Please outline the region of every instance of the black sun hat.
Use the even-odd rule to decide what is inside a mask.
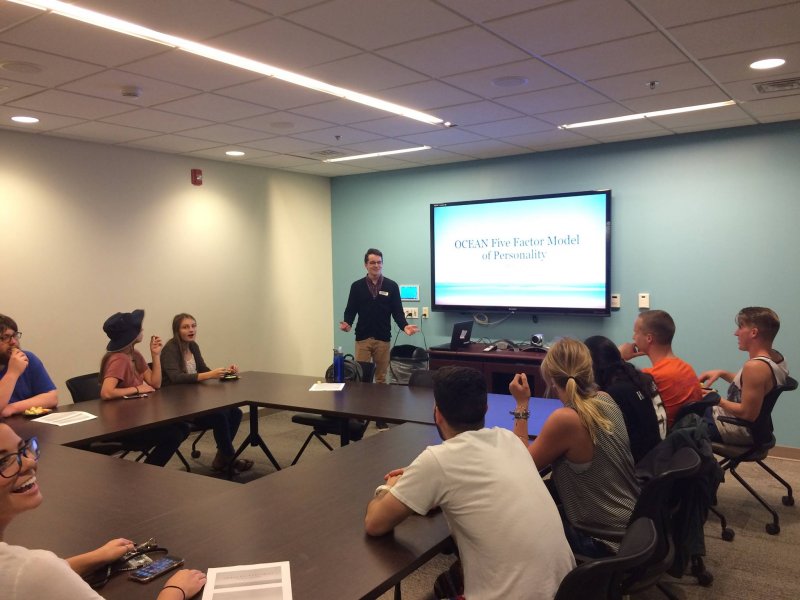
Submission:
[[[145,311],[141,309],[137,309],[129,313],[124,313],[118,312],[107,319],[103,325],[103,329],[110,340],[107,346],[107,351],[113,352],[121,350],[131,344],[138,336],[141,331]]]

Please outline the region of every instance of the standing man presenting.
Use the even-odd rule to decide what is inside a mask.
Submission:
[[[408,335],[412,335],[419,331],[418,327],[408,324],[404,315],[398,284],[382,275],[383,256],[380,250],[371,247],[365,254],[364,263],[367,273],[365,278],[357,280],[352,284],[340,329],[349,333],[357,314],[359,318],[355,328],[355,357],[357,361],[373,361],[375,365],[375,382],[385,384],[390,355],[391,326],[390,317],[394,318],[398,326]]]
[[[31,352],[25,352],[20,349],[19,339],[22,335],[13,319],[4,315],[0,315],[0,416],[7,417],[23,412],[27,409],[34,407],[55,408],[58,403],[56,387],[38,357]]]

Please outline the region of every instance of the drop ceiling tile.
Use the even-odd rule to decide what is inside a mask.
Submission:
[[[429,80],[424,82],[403,86],[382,91],[379,96],[385,100],[420,110],[428,110],[446,106],[456,105],[478,100],[479,97],[438,81]]]
[[[800,43],[755,50],[702,60],[702,65],[719,81],[723,83],[751,80],[766,81],[788,78],[794,70],[795,73],[800,68]],[[751,69],[749,65],[753,62],[767,58],[782,58],[787,61],[782,67],[766,70]]]
[[[785,113],[777,115],[773,115],[761,117],[757,118],[759,123],[769,123],[800,119],[800,112],[794,112],[790,113]]]
[[[412,120],[398,116],[359,123],[354,128],[377,134],[382,136],[391,137],[438,130],[440,126],[434,125]]]
[[[533,150],[537,150],[580,146],[594,143],[593,140],[579,134],[564,130],[554,129],[549,131],[524,134],[516,136],[511,136],[503,139],[508,143]]]
[[[727,121],[721,121],[717,123],[710,123],[706,122],[702,123],[696,123],[684,126],[677,126],[671,128],[676,134],[687,133],[702,131],[709,131],[717,129],[727,129],[735,127],[750,126],[756,123],[752,119],[746,118]]]
[[[575,82],[573,79],[561,73],[538,59],[530,59],[523,61],[516,62],[444,78],[443,81],[484,98],[495,98],[564,85]],[[528,81],[519,86],[509,87],[493,84],[494,80],[512,77],[524,78]]]
[[[243,4],[253,7],[266,12],[272,15],[282,15],[300,10],[310,5],[319,4],[321,0],[238,0]]]
[[[540,114],[536,117],[540,120],[551,124],[551,127],[555,127],[565,124],[575,123],[629,115],[635,112],[617,103],[608,102],[590,106],[549,112]]]
[[[800,79],[800,71],[785,73],[781,76],[773,78],[762,78],[737,82],[726,83],[724,87],[738,102],[746,102],[788,96],[796,97],[796,101],[800,101],[800,90],[794,90],[775,92],[761,93],[755,88],[755,84],[785,79]]]
[[[637,71],[641,71],[658,67],[682,63],[686,61],[684,54],[660,33],[651,33],[570,51],[549,55],[545,58],[552,64],[584,81],[592,80]]]
[[[407,67],[434,77],[442,77],[521,60],[527,57],[522,51],[480,28],[473,26],[456,31],[383,49],[377,53]]]
[[[519,117],[482,124],[468,126],[464,127],[467,131],[487,137],[494,137],[499,138],[526,133],[536,132],[549,130],[553,128],[552,124],[533,117]]]
[[[586,106],[608,102],[605,97],[581,84],[575,84],[496,99],[497,103],[510,107],[524,114],[533,115],[551,112],[556,110]]]
[[[381,138],[381,136],[354,128],[344,127],[343,126],[317,130],[305,133],[294,134],[293,137],[328,145],[335,144],[349,144],[375,140]]]
[[[123,70],[151,77],[155,79],[205,91],[211,91],[259,79],[261,75],[241,69],[236,68],[178,50],[173,50],[157,56],[124,65]]]
[[[639,119],[634,121],[629,121],[610,124],[586,127],[580,129],[580,134],[596,141],[619,141],[625,139],[634,139],[639,136],[643,137],[658,136],[672,133],[657,124],[646,119]]]
[[[440,4],[447,6],[452,10],[476,22],[481,23],[514,14],[521,13],[552,4],[555,4],[563,0],[504,0],[500,2],[488,2],[484,0],[440,0]]]
[[[31,85],[10,80],[0,79],[0,104],[7,102],[43,91],[45,88],[39,86]]]
[[[362,53],[354,56],[330,62],[305,70],[304,74],[310,77],[363,93],[373,94],[378,90],[424,81],[427,77],[419,73],[372,54]]]
[[[164,135],[126,143],[122,145],[133,147],[159,151],[164,151],[174,153],[182,153],[195,151],[215,147],[220,144],[185,137],[177,135]]]
[[[382,139],[373,140],[349,144],[346,149],[349,154],[361,154],[391,151],[416,147],[423,144],[418,144],[408,141],[382,138]],[[408,154],[418,154],[416,151]],[[428,150],[418,152],[429,152]]]
[[[100,66],[60,57],[29,49],[2,43],[0,41],[0,76],[12,80],[45,87],[55,86],[104,70]],[[7,64],[16,62],[29,63],[41,67],[40,72],[20,72],[12,69],[13,65]]]
[[[440,111],[447,114],[447,120],[460,126],[466,126],[492,122],[493,121],[509,119],[521,116],[519,112],[490,101],[482,101],[452,106],[440,109]]]
[[[42,14],[40,10],[25,6],[8,2],[3,2],[0,6],[0,31],[5,30],[17,24],[28,20]]]
[[[332,99],[331,95],[306,88],[268,77],[264,77],[247,83],[216,89],[216,94],[250,102],[278,110],[282,110],[324,102]]]
[[[128,103],[138,107],[154,105],[198,94],[198,89],[181,86],[131,73],[119,70],[107,70],[64,85],[59,89],[96,97]],[[122,87],[134,86],[140,88],[141,93],[139,98],[126,97],[122,95]]]
[[[220,36],[207,42],[208,45],[235,53],[274,66],[290,70],[297,70],[356,54],[360,51],[353,46],[345,44],[283,20],[276,19]]]
[[[269,114],[238,120],[230,123],[234,125],[251,128],[275,135],[290,135],[296,133],[330,128],[332,123],[306,117],[301,115],[285,112],[274,112]]]
[[[756,8],[764,8],[775,5],[785,4],[787,0],[734,0],[725,0],[721,2],[699,2],[695,0],[670,0],[666,2],[662,0],[634,0],[635,4],[666,27],[673,27],[677,25],[709,20],[744,12],[749,12]]]
[[[374,172],[376,170],[348,163],[318,163],[316,164],[310,164],[286,167],[286,170],[295,172],[328,177],[334,177],[361,174]]]
[[[210,121],[185,116],[152,109],[140,109],[106,118],[102,121],[132,127],[144,128],[164,133],[173,133],[178,131],[210,125]]]
[[[212,121],[218,121],[222,119],[229,121],[251,117],[268,112],[267,108],[253,104],[214,94],[205,93],[157,105],[159,110],[191,116]]]
[[[255,150],[243,146],[225,145],[227,146],[191,152],[188,155],[195,156],[199,156],[215,160],[222,160],[226,162],[245,162],[276,155],[271,152]],[[231,150],[236,150],[245,152],[244,156],[229,156],[224,153]]]
[[[618,134],[620,135],[611,134],[599,136],[593,139],[601,143],[611,143],[643,139],[647,139],[659,137],[664,137],[674,135],[674,133],[661,128],[654,128],[653,130],[645,132],[624,133]]]
[[[663,110],[726,101],[731,99],[716,86],[707,86],[690,90],[686,90],[644,98],[632,99],[622,103],[634,113],[639,113]]]
[[[56,131],[52,132],[53,135],[108,143],[112,143],[127,142],[157,136],[157,132],[150,131],[106,123],[93,121],[91,122],[86,122],[62,128]]]
[[[460,154],[450,151],[450,147],[446,150],[435,148],[426,151],[407,155],[406,160],[421,165],[429,165],[446,164],[458,162],[462,162],[474,160],[471,156]]]
[[[86,119],[99,119],[132,110],[132,107],[127,104],[55,90],[49,90],[9,103],[9,105],[32,110],[36,110]]]
[[[246,161],[250,164],[255,164],[275,168],[284,168],[302,165],[309,165],[321,162],[303,157],[288,155],[274,155],[261,158],[257,158]]]
[[[82,119],[47,113],[39,111],[29,111],[7,106],[0,106],[0,126],[10,129],[21,131],[34,132],[46,132],[76,124],[83,122]],[[11,117],[20,115],[25,116],[33,116],[40,119],[39,123],[27,124],[22,124],[11,121]]]
[[[654,27],[644,18],[625,0],[577,0],[569,2],[563,2],[525,13],[493,21],[487,25],[490,30],[532,53],[539,56],[556,53],[638,35],[653,31]]]
[[[698,67],[689,62],[680,64],[660,67],[609,77],[587,81],[587,85],[610,98],[616,100],[622,100],[641,97],[648,97],[686,89],[707,86],[713,83]],[[652,90],[648,84],[653,81],[659,82]]]
[[[495,140],[483,140],[481,141],[457,144],[442,147],[445,149],[477,159],[484,159],[530,153],[528,148],[509,144],[503,141]]]
[[[385,111],[370,107],[362,104],[344,100],[334,100],[327,102],[293,109],[292,114],[298,114],[312,118],[326,121],[330,123],[337,123],[346,125],[363,121],[376,119],[386,114]]]
[[[800,95],[793,95],[795,96],[771,97],[748,102],[744,105],[744,109],[749,113],[753,115],[761,122],[769,122],[767,119],[771,120],[776,117],[796,115],[800,116]]]
[[[42,15],[28,22],[0,34],[0,41],[26,47],[31,41],[35,41],[35,47],[39,50],[81,61],[110,67],[162,53],[166,50],[165,46],[139,38],[121,34],[51,13]]]
[[[249,25],[255,21],[268,19],[269,15],[237,2],[229,0],[198,1],[192,0],[81,0],[80,5],[84,7],[166,33],[188,39],[201,40]]]
[[[790,44],[800,41],[800,3],[796,3],[736,15],[719,19],[672,28],[668,31],[692,54],[700,59],[745,51]]]
[[[243,146],[277,153],[306,154],[324,149],[327,146],[316,142],[289,137],[274,137],[272,138],[249,142],[241,144]]]
[[[181,135],[188,137],[228,144],[238,144],[246,142],[250,142],[268,137],[268,135],[261,132],[256,132],[250,129],[238,127],[226,124],[215,124],[198,128],[185,130],[181,131]]]
[[[433,147],[437,147],[446,146],[454,144],[471,142],[486,139],[481,136],[454,127],[425,133],[402,136],[402,139],[416,145],[429,145]]]

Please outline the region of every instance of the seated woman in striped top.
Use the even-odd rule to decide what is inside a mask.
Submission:
[[[598,391],[593,376],[591,357],[588,348],[578,340],[563,338],[551,347],[542,363],[540,370],[549,389],[554,389],[564,407],[554,411],[545,422],[538,437],[528,447],[537,469],[552,466],[552,482],[565,519],[565,533],[575,553],[596,557],[611,554],[617,547],[615,543],[595,539],[577,529],[583,527],[625,530],[639,493],[625,423],[620,409],[608,395]],[[516,374],[509,388],[516,401],[514,431],[526,445],[528,440],[528,412],[530,389],[525,374]]]

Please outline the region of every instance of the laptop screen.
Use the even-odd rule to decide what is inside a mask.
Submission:
[[[457,350],[470,344],[473,324],[472,320],[468,321],[460,322],[454,324],[451,338],[450,347],[451,350]]]

